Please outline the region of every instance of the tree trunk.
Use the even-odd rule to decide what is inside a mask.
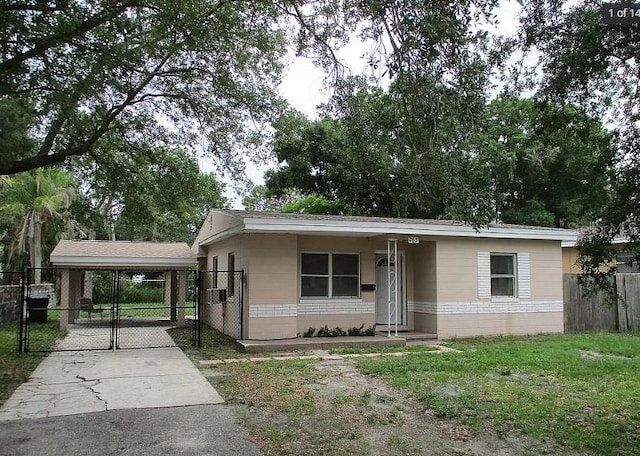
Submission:
[[[42,224],[38,213],[32,214],[33,230],[32,244],[30,247],[30,255],[31,265],[34,270],[34,283],[39,285],[42,281]]]

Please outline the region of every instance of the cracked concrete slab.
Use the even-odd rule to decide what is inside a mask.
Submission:
[[[218,404],[224,402],[221,397],[178,347],[157,349],[123,350],[112,352],[61,352],[53,353],[44,359],[27,382],[19,387],[0,410],[0,421],[50,417],[111,410],[185,406],[192,405]]]

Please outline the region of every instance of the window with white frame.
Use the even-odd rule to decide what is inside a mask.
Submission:
[[[491,296],[504,297],[513,297],[517,296],[517,292],[516,288],[517,280],[516,274],[517,268],[517,255],[504,253],[491,253],[490,258]]]
[[[301,253],[300,282],[301,297],[311,298],[315,297],[319,298],[358,297],[360,285],[359,268],[359,255],[344,253]]]

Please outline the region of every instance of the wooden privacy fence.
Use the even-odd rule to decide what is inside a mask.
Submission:
[[[564,274],[563,282],[564,290],[565,332],[600,331],[631,331],[640,329],[640,274],[635,273],[615,274],[615,281],[620,299],[617,304],[612,303],[611,299],[603,292],[593,295],[584,295],[583,290],[578,281],[579,274]]]

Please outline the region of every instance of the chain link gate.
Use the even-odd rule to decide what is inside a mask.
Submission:
[[[115,345],[116,349],[133,348],[158,348],[176,346],[175,342],[167,330],[173,328],[186,328],[191,329],[191,343],[195,346],[199,346],[200,321],[197,295],[198,271],[165,271],[163,279],[142,280],[141,284],[146,285],[147,296],[127,296],[127,285],[136,275],[120,271],[117,275],[117,281],[119,285],[115,291]]]
[[[18,351],[104,350],[130,348],[155,348],[175,346],[175,342],[166,330],[184,327],[191,331],[190,338],[193,345],[200,346],[200,317],[198,294],[198,271],[148,271],[140,272],[103,270],[85,271],[83,278],[67,270],[53,268],[31,269],[25,271],[22,283],[22,301],[18,331]],[[70,275],[67,287],[61,286],[63,272]],[[77,290],[78,299],[60,295],[69,294],[71,289]]]

